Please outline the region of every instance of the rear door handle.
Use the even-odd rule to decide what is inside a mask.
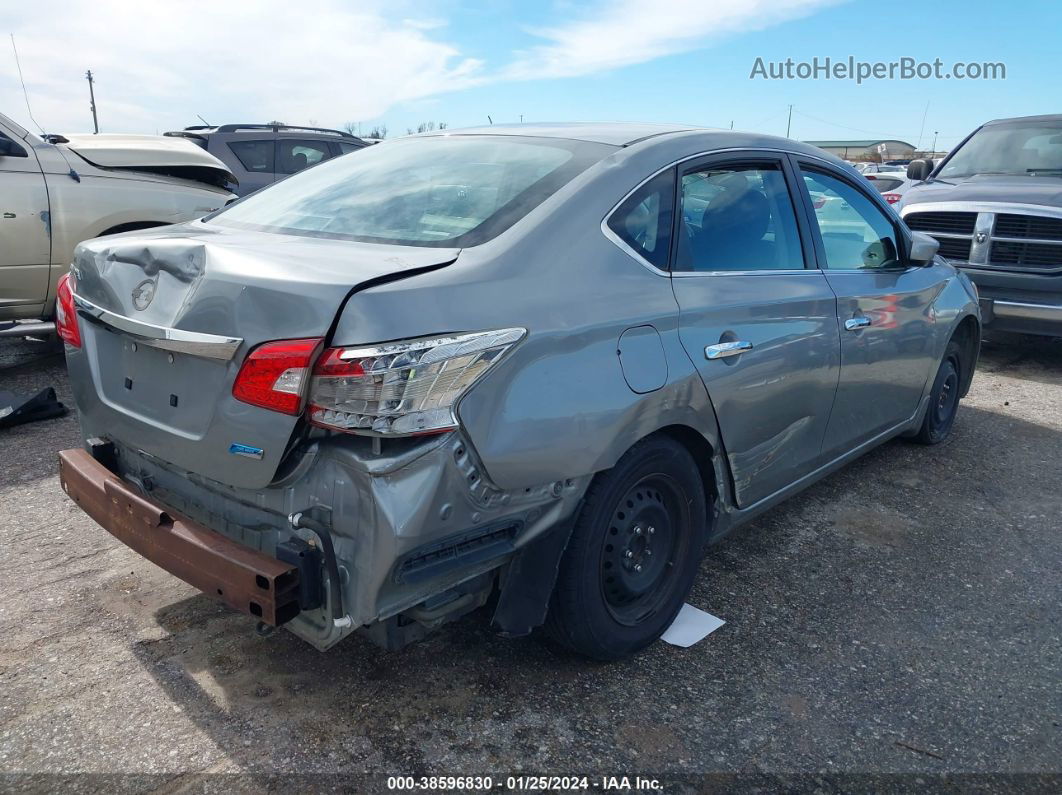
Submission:
[[[735,341],[731,342],[723,342],[705,347],[705,357],[710,360],[724,358],[739,355],[753,349],[753,343],[746,341]]]
[[[871,318],[867,316],[860,316],[851,318],[845,321],[844,324],[845,329],[849,331],[854,331],[871,326]]]

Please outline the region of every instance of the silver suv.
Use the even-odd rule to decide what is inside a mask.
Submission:
[[[392,648],[495,599],[492,621],[501,632],[519,636],[544,623],[559,642],[593,658],[616,659],[652,643],[670,624],[688,594],[707,544],[873,447],[900,434],[931,445],[947,437],[974,371],[981,329],[975,292],[967,278],[936,256],[937,241],[909,231],[876,192],[838,159],[795,141],[735,132],[614,124],[496,127],[397,139],[313,169],[203,219],[167,230],[81,245],[62,293],[62,334],[86,446],[61,453],[62,486],[89,515],[132,548],[209,594],[271,626],[283,625],[323,650],[356,630]]]
[[[215,127],[205,126],[192,126],[179,131],[166,132],[165,136],[185,138],[195,143],[225,163],[240,182],[234,189],[241,197],[309,167],[334,157],[361,149],[369,145],[366,141],[343,131],[322,128],[264,124],[227,124]]]

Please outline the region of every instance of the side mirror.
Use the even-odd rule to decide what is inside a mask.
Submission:
[[[912,264],[920,266],[927,266],[931,264],[939,249],[939,242],[929,235],[923,232],[916,231],[912,233],[910,251],[910,260]]]
[[[0,157],[6,156],[15,157],[28,157],[24,149],[9,138],[0,133]]]
[[[927,159],[911,160],[907,168],[907,178],[916,181],[923,181],[929,176],[933,169],[934,164],[932,160]]]

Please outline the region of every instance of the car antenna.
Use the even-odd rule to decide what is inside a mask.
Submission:
[[[487,115],[488,120],[489,124],[493,125],[493,122],[490,115]]]
[[[44,128],[39,124],[33,116],[27,90],[24,81],[21,68],[20,61],[15,43],[14,35],[10,34],[11,41],[17,68],[27,108],[28,115],[31,120],[41,131],[43,136],[45,133]]]
[[[200,115],[196,114],[197,118],[199,118],[205,125],[209,127],[212,126],[207,120]]]
[[[26,104],[29,117],[34,124],[40,129],[42,137],[54,146],[55,142],[52,138],[63,138],[60,136],[49,136],[33,116],[28,96],[28,92],[25,86],[16,45],[15,44],[14,35],[10,34],[11,41],[17,68]],[[57,149],[69,168],[68,176],[77,183],[81,181],[80,176],[70,164],[62,150],[57,147]]]

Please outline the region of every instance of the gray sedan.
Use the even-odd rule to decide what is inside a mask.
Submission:
[[[657,640],[684,604],[707,544],[856,457],[896,435],[931,445],[947,438],[975,368],[981,330],[976,294],[968,279],[936,256],[936,241],[909,230],[865,180],[817,148],[774,137],[657,125],[569,124],[451,131],[390,141],[298,174],[197,222],[86,242],[60,287],[58,316],[86,445],[60,454],[62,486],[88,514],[122,541],[207,594],[255,617],[264,634],[281,624],[322,650],[356,631],[391,649],[490,602],[494,627],[521,636],[542,625],[557,642],[596,659],[618,659]]]

